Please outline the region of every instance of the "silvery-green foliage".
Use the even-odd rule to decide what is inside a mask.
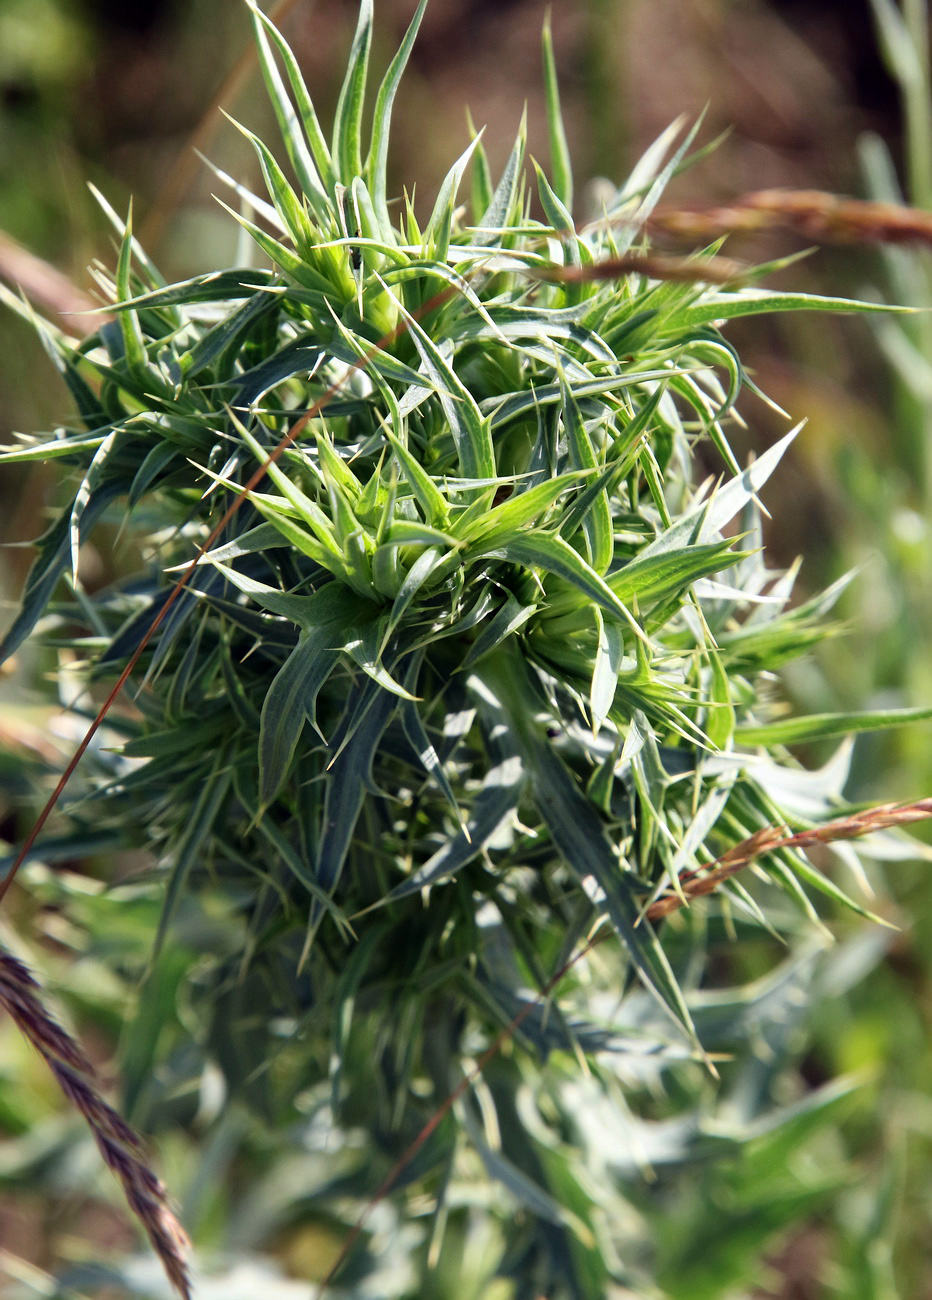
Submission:
[[[549,42],[544,41],[553,175],[525,167],[523,126],[494,185],[479,135],[450,168],[429,215],[388,195],[386,164],[392,104],[425,4],[381,83],[367,143],[363,111],[373,12],[364,0],[330,142],[289,48],[257,9],[255,36],[287,159],[249,132],[267,188],[261,197],[232,182],[231,213],[256,243],[256,264],[165,285],[123,221],[116,273],[96,272],[115,318],[79,345],[45,323],[38,325],[75,405],[69,423],[6,454],[7,461],[54,460],[71,475],[72,495],[44,536],[4,653],[10,654],[51,611],[56,642],[80,647],[88,683],[112,678],[150,629],[177,577],[235,497],[299,417],[319,408],[212,545],[142,656],[132,711],[109,720],[121,757],[100,757],[94,791],[73,808],[69,852],[87,835],[149,846],[154,864],[142,889],[159,900],[153,972],[174,943],[190,954],[190,1012],[202,1029],[197,1062],[220,1065],[228,1095],[273,1122],[328,1129],[330,1158],[310,1161],[306,1195],[331,1214],[351,1216],[480,1052],[601,924],[615,932],[533,1014],[414,1159],[369,1243],[407,1219],[417,1269],[430,1271],[453,1238],[479,1232],[517,1296],[590,1296],[646,1277],[644,1225],[618,1189],[650,1168],[688,1164],[772,1131],[791,1149],[801,1136],[764,1089],[725,1134],[704,1125],[717,1035],[753,1069],[749,1008],[771,1006],[762,990],[734,991],[735,1023],[714,1030],[699,988],[709,938],[772,926],[791,934],[815,918],[814,895],[846,896],[802,854],[785,848],[760,864],[768,885],[735,878],[720,896],[655,930],[643,909],[676,880],[767,824],[810,825],[839,812],[848,756],[807,777],[782,744],[901,720],[890,715],[784,721],[773,671],[823,638],[836,590],[794,606],[792,573],[769,571],[761,551],[759,499],[794,433],[742,468],[728,444],[729,422],[746,379],[726,331],[731,318],[774,311],[868,309],[869,305],[631,273],[612,280],[542,278],[551,264],[580,269],[643,246],[642,224],[692,143],[673,129],[655,143],[598,218],[577,229]],[[139,573],[90,598],[75,583],[78,548],[99,522],[119,518],[146,558]],[[666,1128],[625,1114],[627,1092],[692,1097]],[[127,1100],[138,1103],[156,1048],[129,1033]],[[833,1091],[811,1099],[808,1115],[836,1105]]]

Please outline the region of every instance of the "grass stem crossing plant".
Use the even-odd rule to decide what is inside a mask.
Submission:
[[[114,317],[81,342],[36,322],[75,406],[68,425],[5,453],[7,463],[58,460],[77,484],[45,535],[2,653],[9,656],[36,630],[63,655],[80,657],[85,687],[133,676],[134,707],[110,712],[63,834],[72,850],[84,837],[149,848],[153,864],[139,888],[158,903],[152,970],[184,927],[197,933],[188,971],[199,1068],[219,1067],[227,1098],[282,1126],[311,1114],[332,1129],[341,1176],[316,1188],[316,1205],[339,1223],[373,1188],[503,1027],[521,1020],[514,1047],[467,1084],[411,1162],[391,1213],[409,1234],[409,1260],[385,1294],[412,1295],[471,1218],[494,1224],[498,1272],[518,1297],[595,1295],[640,1276],[589,1170],[570,1061],[611,1101],[636,1063],[659,1083],[711,1060],[695,1005],[712,929],[795,928],[820,896],[861,909],[804,852],[843,817],[847,748],[823,771],[805,773],[786,746],[930,716],[932,709],[791,719],[781,716],[775,671],[827,634],[826,618],[843,585],[794,606],[794,573],[769,570],[762,554],[759,497],[798,430],[742,468],[728,440],[738,394],[753,387],[724,331],[732,318],[784,310],[878,310],[870,305],[739,284],[713,245],[684,263],[651,254],[644,231],[670,177],[685,164],[695,131],[666,131],[594,218],[578,227],[549,37],[544,42],[552,174],[526,169],[523,125],[495,184],[478,133],[444,178],[430,213],[389,195],[386,169],[393,102],[425,9],[423,0],[377,91],[368,141],[363,130],[373,7],[363,0],[332,136],[327,140],[296,61],[275,25],[251,5],[260,64],[285,145],[282,161],[245,126],[266,186],[261,196],[225,176],[257,263],[166,285],[125,222],[104,205],[121,238],[115,273],[94,272]],[[79,549],[98,525],[117,519],[143,558],[138,571],[91,595],[80,584]],[[598,925],[613,935],[545,1008],[535,1000]],[[721,890],[708,908],[656,925],[709,869]],[[714,865],[757,835],[767,840],[754,883]],[[471,1209],[463,1185],[481,1181],[494,1189]],[[699,1129],[669,1159],[694,1158]],[[759,1108],[779,1127],[779,1106],[762,1095]],[[736,1018],[729,1049],[752,1029]],[[379,1262],[375,1238],[358,1274]],[[419,1187],[438,1207],[428,1223]]]

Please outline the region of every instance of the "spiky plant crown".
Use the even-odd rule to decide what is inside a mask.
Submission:
[[[643,914],[650,902],[743,838],[770,824],[813,825],[839,809],[843,762],[808,781],[781,744],[850,730],[851,720],[774,720],[773,670],[815,644],[836,592],[791,607],[792,574],[769,572],[762,560],[757,497],[793,434],[741,470],[728,444],[726,423],[746,377],[721,328],[730,318],[775,310],[853,308],[853,303],[704,282],[701,256],[678,282],[635,271],[602,279],[588,268],[644,253],[643,225],[692,140],[667,131],[593,221],[578,230],[549,42],[544,40],[553,175],[525,172],[523,130],[494,188],[478,135],[448,172],[426,223],[387,195],[386,163],[392,103],[424,9],[423,1],[377,95],[368,152],[361,142],[372,5],[364,0],[330,145],[290,50],[267,17],[252,11],[260,58],[297,187],[252,133],[269,198],[233,186],[251,217],[234,214],[272,267],[237,268],[166,286],[125,225],[115,279],[97,273],[116,318],[80,344],[39,324],[81,418],[6,455],[7,462],[54,459],[79,475],[79,486],[44,537],[5,654],[30,634],[98,521],[119,515],[147,558],[140,573],[89,599],[76,584],[56,627],[84,652],[88,684],[113,675],[149,631],[181,569],[285,435],[298,433],[214,541],[142,657],[136,708],[108,725],[126,741],[87,803],[71,806],[76,825],[151,847],[162,904],[157,945],[198,898],[214,923],[196,967],[204,1041],[236,1094],[287,1116],[297,1089],[347,1130],[362,1123],[384,1159],[400,1151],[473,1058],[604,917],[618,937],[521,1026],[518,1043],[421,1152],[410,1177],[454,1168],[462,1134],[527,1212],[506,1267],[549,1287],[605,1284],[614,1229],[556,1150],[545,1158],[538,1128],[582,1142],[577,1101],[611,1093],[628,1071],[662,1073],[703,1054],[692,1009],[706,924],[759,922],[761,901],[735,877],[697,923],[678,924],[663,942]],[[768,880],[809,915],[808,889],[841,892],[790,846],[762,861]],[[541,1072],[551,1052],[584,1053],[595,1069],[585,1086],[566,1068]],[[633,971],[651,996],[608,1005]],[[696,449],[720,464],[716,482],[698,482]],[[547,1096],[515,1108],[523,1079]],[[460,189],[471,166],[472,199],[461,207]]]

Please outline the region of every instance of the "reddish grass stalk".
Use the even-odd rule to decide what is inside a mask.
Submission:
[[[606,259],[589,266],[552,266],[533,269],[532,273],[541,279],[559,283],[616,279],[631,273],[644,275],[651,278],[684,282],[714,284],[733,288],[746,277],[750,268],[744,263],[716,255],[691,258],[658,253],[637,253]]]
[[[121,1183],[127,1202],[144,1228],[168,1278],[182,1300],[190,1300],[191,1290],[187,1264],[188,1238],[168,1204],[167,1190],[149,1166],[143,1142],[133,1129],[101,1096],[92,1066],[74,1040],[50,1014],[40,998],[40,986],[23,963],[0,946],[0,1003],[26,1038],[46,1061],[61,1089],[85,1118],[104,1161]]]
[[[795,833],[789,832],[786,827],[774,826],[763,828],[702,868],[685,873],[679,878],[680,892],[664,895],[647,908],[645,914],[649,919],[660,919],[683,907],[694,898],[712,892],[729,878],[758,858],[768,853],[787,847],[805,848],[834,841],[851,839],[876,831],[932,817],[932,798],[925,798],[911,803],[879,805],[823,825]]]
[[[690,242],[710,241],[724,235],[754,232],[776,227],[788,228],[808,239],[820,242],[901,244],[906,243],[932,244],[932,213],[903,205],[849,198],[820,191],[802,191],[772,189],[747,193],[722,207],[657,208],[648,220],[648,229]]]

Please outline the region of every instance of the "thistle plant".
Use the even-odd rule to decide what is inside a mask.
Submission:
[[[429,214],[389,195],[386,168],[392,105],[425,8],[423,0],[377,92],[368,147],[362,145],[372,6],[364,0],[329,143],[293,55],[271,21],[251,7],[260,64],[285,145],[282,159],[246,128],[268,192],[256,195],[228,176],[232,217],[252,239],[256,263],[167,285],[123,221],[101,200],[121,237],[115,274],[94,270],[113,317],[82,341],[36,322],[74,402],[75,419],[4,454],[7,462],[56,461],[76,485],[45,535],[3,652],[8,656],[33,632],[80,661],[88,693],[132,665],[132,707],[111,711],[68,812],[67,844],[146,845],[153,865],[134,887],[158,903],[153,964],[182,924],[201,926],[189,973],[200,1059],[220,1065],[229,1098],[281,1126],[308,1116],[334,1131],[335,1172],[313,1191],[324,1215],[346,1224],[455,1088],[458,1099],[411,1157],[367,1250],[374,1267],[385,1228],[406,1222],[407,1264],[378,1294],[412,1294],[471,1222],[495,1222],[493,1273],[512,1278],[515,1297],[600,1295],[651,1267],[623,1250],[628,1226],[612,1211],[615,1184],[637,1173],[632,1153],[588,1167],[571,1152],[597,1153],[580,1107],[619,1107],[628,1082],[716,1074],[711,1055],[753,1034],[748,1016],[704,1033],[703,958],[712,936],[813,924],[818,896],[862,910],[804,851],[843,816],[847,747],[821,772],[805,773],[785,746],[930,715],[931,710],[787,718],[774,673],[832,631],[826,619],[843,585],[794,605],[795,570],[771,571],[762,555],[760,494],[798,430],[742,467],[728,442],[739,393],[754,389],[724,331],[731,318],[789,310],[877,310],[872,305],[768,290],[723,269],[716,244],[676,264],[650,257],[644,230],[669,178],[685,165],[696,131],[668,130],[591,220],[579,226],[548,33],[544,38],[551,172],[526,167],[523,126],[494,185],[479,133],[448,171]],[[97,524],[117,520],[142,557],[139,571],[90,596],[79,582],[78,550]],[[511,1041],[477,1078],[469,1066],[518,1017]],[[692,1160],[707,1140],[697,1124],[670,1159]],[[554,984],[591,935],[609,936]],[[498,1187],[471,1201],[466,1186],[484,1177]]]

